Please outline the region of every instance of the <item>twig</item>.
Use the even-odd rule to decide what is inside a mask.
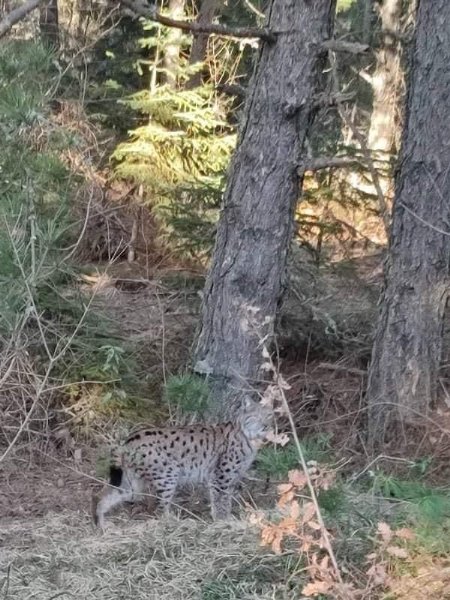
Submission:
[[[245,99],[247,91],[243,86],[236,84],[217,84],[216,89],[220,92],[226,94],[226,95],[235,96],[241,99]]]
[[[325,169],[330,168],[345,168],[350,167],[356,165],[361,165],[361,159],[348,156],[344,156],[340,157],[336,156],[337,157],[321,157],[313,159],[309,162],[302,166],[302,171],[316,171]]]
[[[323,519],[315,490],[311,480],[307,464],[300,444],[295,425],[286,397],[283,387],[278,383],[278,388],[282,399],[284,408],[288,417],[297,452],[306,478],[308,487],[312,501],[314,505],[318,522],[320,526],[324,544],[334,569],[336,578],[339,583],[343,586],[343,582],[339,567],[332,547],[330,538]]]
[[[427,221],[421,217],[416,213],[413,211],[402,202],[398,202],[399,205],[403,208],[412,216],[424,225],[441,234],[445,236],[450,236],[450,231],[446,231],[438,227]]]
[[[68,340],[64,344],[64,338],[60,338],[63,343],[61,350],[58,343],[53,354],[51,352],[46,339],[40,316],[37,310],[33,292],[26,276],[24,268],[19,256],[18,250],[8,223],[5,219],[5,224],[9,235],[18,266],[22,276],[28,297],[28,306],[32,311],[36,320],[42,341],[44,347],[48,358],[48,364],[43,377],[37,387],[34,399],[26,415],[9,445],[0,457],[0,463],[4,461],[10,453],[28,424],[40,399],[46,390],[47,382],[56,363],[64,356],[84,322],[96,293],[93,293],[80,319]]]
[[[42,341],[46,354],[50,361],[52,360],[52,356],[46,340],[45,336],[34,299],[34,296],[25,273],[23,265],[20,259],[16,244],[14,242],[14,238],[7,221],[5,218],[4,223],[6,228],[11,242],[16,260],[27,291],[29,303],[27,308],[32,310],[35,316]]]
[[[315,511],[320,528],[323,543],[334,569],[337,582],[343,586],[343,581],[337,560],[333,549],[328,531],[326,528],[313,484],[311,479],[306,461],[298,436],[294,420],[287,401],[283,384],[283,380],[266,345],[266,339],[261,337],[258,330],[257,334],[260,339],[260,345],[263,350],[263,354],[269,362],[270,368],[274,376],[274,380],[286,414],[288,418],[295,445],[306,480],[310,495],[311,500],[314,505]]]
[[[4,36],[14,25],[23,19],[31,12],[37,8],[44,0],[28,0],[26,3],[11,11],[0,23],[0,38]]]
[[[246,5],[249,9],[251,11],[255,14],[260,18],[263,19],[265,18],[265,14],[262,12],[258,10],[258,8],[251,3],[250,0],[244,0],[244,1]]]
[[[162,15],[153,8],[137,3],[132,0],[121,0],[122,4],[127,7],[138,16],[144,17],[167,26],[176,28],[193,33],[204,33],[223,37],[236,38],[257,38],[273,44],[277,37],[267,28],[230,28],[222,25],[212,24],[205,25],[197,22],[191,22],[179,21]]]
[[[50,359],[45,373],[43,378],[37,388],[35,397],[24,419],[20,425],[15,435],[4,452],[0,457],[0,463],[4,461],[10,453],[27,425],[43,393],[46,385],[49,378],[54,365],[54,361]]]
[[[344,371],[353,374],[363,376],[367,376],[367,371],[360,369],[355,368],[347,367],[343,365],[322,362],[318,366],[318,368],[322,368],[330,370],[340,371]]]
[[[356,474],[351,477],[349,481],[352,483],[356,481],[365,473],[376,463],[381,460],[389,460],[395,462],[400,462],[405,463],[411,466],[415,465],[414,461],[409,460],[401,457],[390,456],[382,454],[376,457],[365,466],[363,470]]]
[[[323,42],[323,47],[327,50],[335,52],[342,52],[354,54],[360,54],[367,53],[370,49],[370,45],[354,42],[348,42],[341,40],[337,40],[334,39]]]

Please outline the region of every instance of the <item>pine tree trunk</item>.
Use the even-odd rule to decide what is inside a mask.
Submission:
[[[39,24],[41,35],[44,42],[49,46],[55,48],[59,48],[60,41],[59,36],[59,23],[58,0],[46,0],[40,7]]]
[[[361,41],[364,43],[369,44],[371,39],[372,33],[372,26],[373,4],[373,0],[362,0],[362,9],[363,13],[362,24],[362,32]]]
[[[376,152],[388,154],[394,150],[399,123],[398,118],[398,112],[400,97],[400,86],[402,78],[402,72],[400,60],[400,46],[397,36],[401,31],[401,20],[403,0],[384,0],[379,8],[382,33],[382,47],[376,52],[377,64],[375,72],[372,78],[373,96],[373,105],[368,138],[368,148]]]
[[[194,35],[194,40],[191,49],[189,61],[191,66],[204,61],[206,57],[208,44],[209,34],[201,34]],[[220,5],[223,4],[223,0],[202,0],[197,19],[197,23],[203,25],[207,25],[212,23],[215,15],[218,10]],[[202,73],[199,71],[190,78],[186,85],[186,89],[192,89],[200,85],[202,81]]]
[[[183,35],[182,29],[172,28],[169,33],[169,38],[166,46],[164,50],[164,57],[163,61],[165,72],[165,76],[167,83],[175,89],[177,81],[177,74],[179,67],[181,39]],[[169,0],[168,9],[169,16],[173,19],[180,20],[184,14],[185,0]]]
[[[372,444],[376,445],[397,430],[396,423],[417,421],[420,415],[426,414],[436,398],[438,371],[441,357],[443,318],[449,287],[450,235],[450,103],[450,2],[445,0],[421,1],[418,8],[415,45],[411,68],[401,162],[397,178],[390,246],[390,259],[387,271],[384,297],[374,345],[368,385],[369,431]]]
[[[312,122],[313,100],[318,90],[319,78],[326,54],[322,51],[322,42],[330,36],[335,8],[334,0],[272,0],[268,13],[268,27],[279,34],[275,43],[263,43],[246,103],[245,118],[229,175],[211,267],[204,290],[201,327],[196,348],[196,371],[209,374],[215,399],[221,411],[240,403],[241,392],[261,380],[262,351],[259,341],[261,336],[272,336],[274,319],[282,295],[287,253],[293,230],[293,213],[298,199],[301,181],[299,171],[304,153],[304,143]]]

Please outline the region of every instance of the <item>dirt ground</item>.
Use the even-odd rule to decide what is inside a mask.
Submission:
[[[258,533],[248,523],[245,512],[250,506],[269,509],[275,505],[275,484],[269,485],[253,472],[244,485],[236,504],[234,521],[227,524],[211,524],[208,504],[202,491],[184,490],[177,499],[180,509],[168,519],[154,519],[147,504],[125,507],[108,519],[107,531],[103,536],[91,526],[91,494],[100,490],[102,485],[97,476],[97,444],[77,441],[72,448],[38,445],[39,449],[24,445],[19,453],[0,467],[0,598],[51,600],[58,597],[95,599],[172,600],[191,598],[210,600],[298,598],[298,586],[289,586],[285,582],[296,581],[288,558],[283,561],[260,549]],[[150,278],[141,271],[126,265],[108,272],[94,270],[83,282],[86,290],[95,291],[97,306],[109,312],[112,322],[121,326],[124,337],[136,343],[160,376],[187,360],[198,318],[199,295],[197,289],[187,286],[182,293],[177,288],[182,272],[175,275],[173,288],[167,276]],[[355,473],[365,468],[368,461],[361,432],[364,426],[363,392],[366,381],[366,369],[354,352],[338,360],[289,356],[283,359],[282,372],[291,386],[288,397],[300,437],[310,434],[325,433],[330,435],[331,444],[342,473]],[[450,409],[444,401],[429,418],[438,425],[420,433],[424,440],[418,450],[436,459],[436,478],[441,481],[450,455],[450,444],[441,429],[450,427]],[[360,262],[358,276],[380,287],[379,257]]]

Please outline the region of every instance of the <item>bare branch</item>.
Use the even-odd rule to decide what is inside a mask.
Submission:
[[[24,4],[13,10],[0,22],[0,38],[4,36],[14,25],[23,19],[31,12],[39,6],[43,0],[29,0]]]
[[[277,37],[268,29],[264,28],[230,28],[222,25],[214,24],[203,24],[196,22],[188,22],[175,20],[160,14],[153,8],[140,4],[133,0],[122,0],[120,2],[138,16],[144,17],[167,26],[176,28],[193,33],[206,33],[206,34],[232,38],[257,38],[273,44]]]
[[[356,157],[347,156],[343,156],[339,157],[337,156],[335,157],[321,157],[311,160],[301,167],[302,171],[316,171],[325,169],[330,168],[344,168],[351,167],[355,165],[361,165],[361,159]]]
[[[327,50],[338,52],[342,52],[354,54],[360,54],[367,53],[370,49],[370,45],[354,42],[348,42],[341,40],[332,39],[324,42],[323,47]]]
[[[352,374],[364,377],[367,376],[367,371],[360,369],[346,366],[341,364],[335,363],[336,364],[330,363],[322,362],[317,366],[320,368],[326,369],[334,371],[343,371]]]
[[[318,94],[315,99],[314,104],[315,108],[333,107],[338,105],[344,102],[349,102],[355,98],[356,94],[355,92],[347,92],[345,93],[326,93]]]
[[[245,99],[247,91],[245,87],[237,84],[219,84],[216,86],[216,90],[226,95],[235,96],[241,99]]]

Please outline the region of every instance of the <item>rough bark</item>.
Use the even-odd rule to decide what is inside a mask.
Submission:
[[[190,64],[193,65],[203,62],[206,58],[209,35],[208,33],[199,33],[194,35],[194,38],[189,59]],[[223,0],[202,0],[198,15],[197,22],[200,25],[210,25],[212,22],[220,6],[223,5]],[[202,73],[199,71],[190,78],[186,85],[187,89],[191,89],[200,85],[202,80]]]
[[[397,141],[396,134],[399,128],[398,114],[402,76],[401,61],[400,63],[401,51],[398,36],[401,30],[401,21],[403,0],[383,0],[379,9],[382,34],[382,42],[381,47],[376,54],[376,69],[372,77],[373,103],[368,139],[368,148],[375,152],[389,154],[394,150]]]
[[[54,48],[59,48],[59,23],[58,0],[45,0],[40,6],[39,24],[42,40],[48,45]]]
[[[163,61],[165,72],[165,77],[167,82],[171,87],[175,87],[177,82],[177,75],[179,67],[181,39],[183,35],[182,30],[174,28],[169,31],[167,44],[164,49],[164,57]],[[184,14],[184,10],[185,0],[169,0],[168,10],[171,18],[178,21]]]
[[[268,28],[279,33],[275,44],[262,43],[246,105],[244,122],[229,174],[211,267],[204,290],[201,327],[196,348],[196,370],[209,375],[215,399],[221,411],[239,402],[242,392],[261,378],[262,351],[259,341],[260,336],[272,335],[274,318],[282,295],[287,252],[293,230],[293,214],[298,198],[300,183],[299,168],[305,155],[304,144],[312,121],[314,100],[325,55],[323,43],[330,35],[334,12],[334,0],[272,0],[268,13]]]
[[[373,0],[362,0],[362,9],[363,13],[362,24],[362,41],[367,44],[370,43],[372,32],[372,24],[373,4]]]
[[[385,292],[376,334],[368,383],[369,431],[372,443],[376,445],[396,430],[395,424],[416,421],[421,414],[426,414],[436,398],[438,371],[441,357],[443,318],[449,287],[450,235],[450,101],[450,3],[446,0],[422,1],[418,6],[415,45],[412,59],[401,160],[397,178],[390,246],[390,258],[386,274]]]

